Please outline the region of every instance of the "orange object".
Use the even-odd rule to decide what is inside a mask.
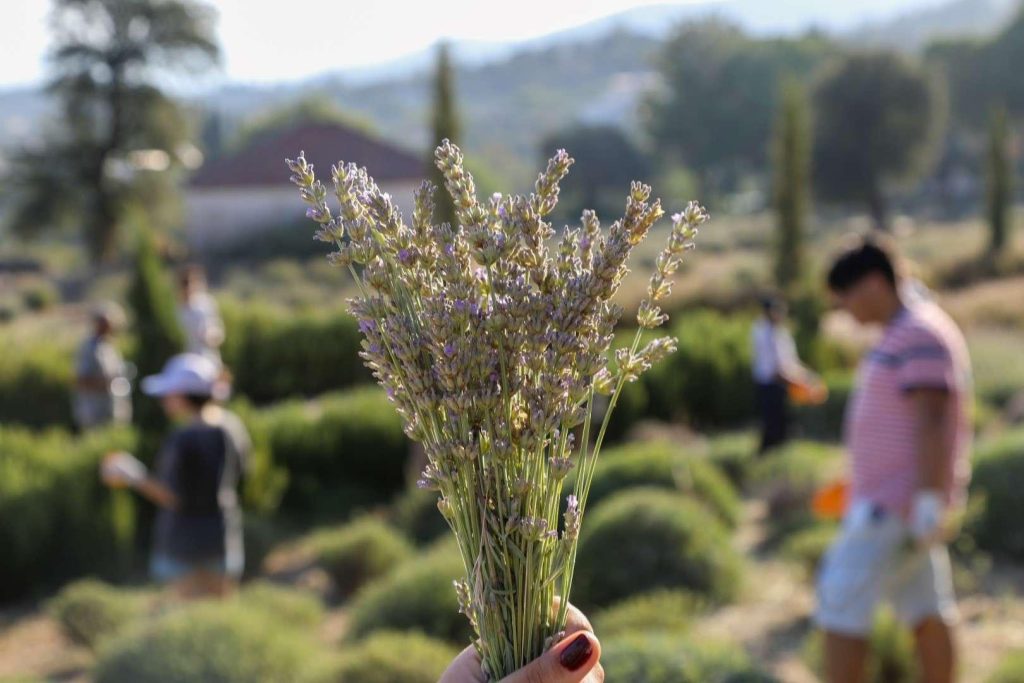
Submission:
[[[787,392],[790,400],[797,405],[821,405],[827,400],[829,393],[827,387],[820,379],[815,378],[809,381],[792,381],[787,384]]]
[[[817,491],[813,497],[811,507],[815,517],[825,520],[837,520],[842,518],[849,503],[849,485],[847,481],[841,480],[829,484]]]

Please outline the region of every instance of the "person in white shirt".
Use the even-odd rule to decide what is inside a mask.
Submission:
[[[125,325],[125,314],[119,305],[109,302],[95,308],[91,315],[93,330],[89,337],[79,346],[75,362],[75,377],[72,404],[73,416],[76,428],[81,431],[108,424],[130,424],[132,415],[130,369],[111,339]]]
[[[752,369],[761,421],[761,440],[758,453],[762,454],[784,443],[788,437],[788,385],[792,382],[801,382],[810,374],[800,361],[792,335],[785,326],[786,308],[782,301],[773,297],[767,297],[762,300],[762,316],[755,321],[752,332]]]
[[[205,277],[201,268],[193,265],[182,269],[179,281],[179,302],[177,310],[177,317],[185,337],[185,350],[190,353],[195,353],[206,357],[221,365],[220,346],[224,343],[225,333],[223,324],[216,301],[207,291]]]

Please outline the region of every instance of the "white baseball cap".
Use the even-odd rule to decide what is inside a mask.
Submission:
[[[221,370],[219,365],[211,359],[197,353],[181,353],[169,359],[159,374],[148,376],[141,380],[141,389],[145,394],[158,397],[173,394],[191,394],[212,397],[218,399],[226,398],[226,385],[221,380]]]

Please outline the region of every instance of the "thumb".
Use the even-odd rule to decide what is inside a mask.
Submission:
[[[565,638],[548,651],[525,667],[503,679],[500,683],[580,683],[597,664],[600,656],[600,645],[595,635],[587,631],[580,631]]]

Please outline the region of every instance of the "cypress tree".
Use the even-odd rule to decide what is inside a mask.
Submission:
[[[128,303],[132,311],[135,336],[135,348],[132,358],[140,377],[159,372],[170,357],[183,350],[183,337],[176,318],[174,293],[157,253],[149,229],[143,229],[140,234],[135,257],[133,277],[128,294]],[[149,445],[162,436],[167,424],[161,408],[156,402],[136,391],[134,411],[135,421],[142,433],[143,442]]]
[[[809,175],[811,147],[807,98],[802,88],[793,81],[783,85],[781,106],[776,125],[772,153],[774,167],[773,198],[776,220],[774,278],[781,291],[789,291],[802,278],[805,258],[804,247],[809,206]]]
[[[434,150],[445,138],[456,144],[460,143],[461,133],[459,119],[456,109],[454,89],[454,75],[451,61],[449,44],[442,43],[438,46],[434,84],[434,104],[432,121],[433,127],[433,145],[429,152],[429,165],[431,181],[440,189],[436,194],[435,220],[441,223],[448,223],[454,226],[457,222],[454,202],[444,188],[443,176],[434,163]]]
[[[1006,109],[1001,107],[993,112],[990,124],[987,182],[987,212],[990,231],[989,249],[990,255],[997,256],[1003,252],[1009,239],[1009,232],[1012,219],[1013,189],[1013,167],[1009,147],[1009,135]]]

